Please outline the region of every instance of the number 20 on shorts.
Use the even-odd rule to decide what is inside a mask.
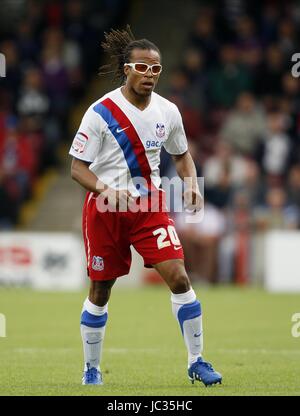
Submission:
[[[159,250],[160,249],[170,246],[172,241],[172,244],[176,246],[180,246],[181,244],[174,226],[170,225],[166,228],[168,229],[161,227],[152,232],[154,236],[158,236],[157,240],[157,244]]]

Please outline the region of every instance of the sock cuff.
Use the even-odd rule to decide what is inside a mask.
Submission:
[[[173,303],[182,305],[192,303],[196,300],[196,295],[192,287],[190,290],[186,292],[181,294],[177,294],[171,293],[171,302]]]
[[[108,315],[106,312],[105,314],[98,316],[94,315],[85,310],[81,315],[81,322],[80,320],[81,325],[83,325],[90,328],[101,328],[105,326],[107,321]]]
[[[104,315],[108,310],[108,303],[102,307],[93,304],[87,297],[83,305],[83,309],[93,315],[98,316]]]

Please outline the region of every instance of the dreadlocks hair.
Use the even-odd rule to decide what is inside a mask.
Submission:
[[[125,30],[119,30],[111,29],[109,33],[105,32],[104,34],[105,40],[101,44],[103,51],[110,55],[111,63],[101,66],[99,69],[98,75],[113,74],[113,82],[123,84],[126,78],[124,71],[124,64],[130,62],[131,53],[133,49],[151,50],[155,50],[161,55],[157,46],[153,43],[146,39],[136,40],[131,30],[130,25],[127,25]]]

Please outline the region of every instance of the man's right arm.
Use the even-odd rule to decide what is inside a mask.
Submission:
[[[123,206],[127,206],[131,196],[130,192],[127,190],[123,190],[117,191],[105,184],[100,180],[96,176],[93,172],[89,170],[90,163],[74,158],[73,157],[71,168],[71,177],[88,191],[94,192],[99,194],[105,199],[107,198],[110,205],[114,207],[119,207],[123,202]]]
[[[100,194],[104,198],[114,201],[118,205],[121,200],[127,201],[130,196],[129,190],[123,190],[117,191],[102,182],[89,168],[89,166],[99,153],[100,149],[101,149],[102,137],[100,133],[102,127],[99,123],[99,118],[90,106],[83,118],[78,131],[73,141],[69,154],[73,156],[71,168],[71,177],[88,191]],[[77,158],[77,154],[81,157]]]
[[[109,187],[98,179],[96,175],[91,171],[90,172],[89,167],[90,163],[74,158],[73,158],[71,166],[71,178],[77,182],[87,190],[92,192],[101,193]]]

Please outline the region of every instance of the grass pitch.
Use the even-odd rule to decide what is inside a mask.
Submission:
[[[223,384],[207,388],[201,383],[191,384],[187,377],[186,349],[178,326],[171,312],[170,296],[166,286],[133,290],[115,288],[112,293],[102,361],[102,369],[105,383],[102,387],[81,386],[82,364],[82,349],[79,328],[80,312],[86,293],[39,293],[28,290],[0,289],[0,312],[6,316],[7,336],[0,339],[0,395],[116,395],[127,396],[150,395],[168,396],[243,395],[300,395],[300,338],[293,338],[291,334],[292,323],[291,318],[295,312],[300,312],[300,295],[270,295],[260,290],[232,288],[195,289],[202,304],[204,327],[204,356],[223,376]]]

